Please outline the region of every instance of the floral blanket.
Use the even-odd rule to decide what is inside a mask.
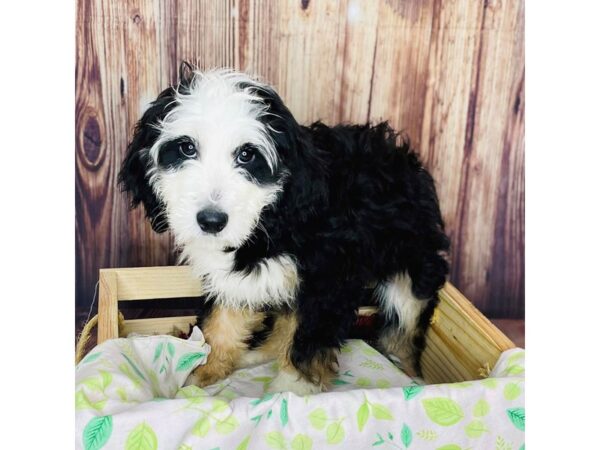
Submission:
[[[193,386],[182,387],[189,373],[209,357],[209,348],[198,329],[188,341],[163,335],[110,340],[96,347],[76,368],[76,447],[80,449],[174,449],[178,450],[201,449],[285,449],[298,450],[321,449],[426,449],[449,450],[471,449],[524,450],[525,411],[524,406],[524,350],[514,349],[503,354],[487,379],[469,382],[423,386],[415,383],[386,358],[363,341],[351,340],[342,348],[339,374],[330,392],[302,397],[290,393],[266,394],[265,389],[277,372],[276,363],[267,363],[237,371],[221,383],[203,389]]]

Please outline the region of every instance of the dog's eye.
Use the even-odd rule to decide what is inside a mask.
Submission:
[[[255,156],[255,151],[252,147],[245,145],[247,146],[242,147],[237,156],[237,162],[240,164],[247,164],[251,162],[254,158]]]
[[[171,169],[179,167],[180,165],[189,160],[196,159],[199,155],[198,149],[192,140],[186,137],[181,138],[168,141],[161,145],[158,155],[157,160],[158,165],[165,169]]]
[[[196,156],[197,151],[195,146],[192,142],[188,141],[184,141],[184,142],[179,143],[179,150],[182,155],[187,158],[192,158]]]

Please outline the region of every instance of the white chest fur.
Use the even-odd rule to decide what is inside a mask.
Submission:
[[[189,262],[195,275],[203,279],[205,292],[214,299],[217,304],[233,308],[247,307],[251,309],[256,309],[266,306],[278,306],[292,303],[294,299],[300,281],[298,277],[297,266],[293,258],[285,254],[263,260],[251,273],[234,271],[234,253],[217,250],[197,249],[193,252],[188,250],[183,254]]]

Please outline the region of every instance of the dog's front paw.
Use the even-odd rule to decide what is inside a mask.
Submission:
[[[271,393],[282,392],[291,392],[299,396],[303,396],[318,393],[322,391],[321,387],[305,380],[296,373],[284,371],[280,371],[278,375],[274,378],[266,390]]]

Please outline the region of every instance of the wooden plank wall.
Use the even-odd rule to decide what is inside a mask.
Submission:
[[[342,121],[389,120],[394,126],[407,132],[436,178],[443,212],[453,243],[451,280],[488,316],[521,318],[524,313],[524,9],[523,0],[283,0],[79,0],[77,21],[76,114],[76,224],[77,304],[83,307],[91,303],[98,268],[173,264],[169,237],[154,235],[140,211],[128,212],[125,199],[116,188],[116,175],[135,121],[160,90],[176,80],[177,67],[182,58],[194,61],[202,68],[229,66],[257,74],[276,87],[295,115],[302,123],[320,119],[330,124]]]

